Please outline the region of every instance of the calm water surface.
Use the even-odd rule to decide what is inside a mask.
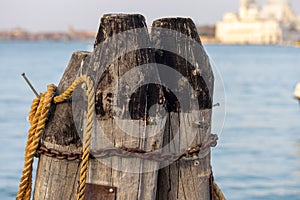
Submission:
[[[296,83],[300,81],[300,48],[272,46],[232,46],[206,45],[206,49],[219,71],[224,83],[227,100],[227,104],[215,109],[222,109],[226,107],[226,120],[220,138],[218,146],[213,150],[212,163],[215,179],[228,199],[259,199],[263,200],[274,199],[284,199],[293,200],[300,199],[300,107],[293,97],[293,91]],[[18,188],[19,180],[23,167],[23,158],[26,139],[29,126],[26,118],[34,95],[25,84],[20,74],[24,71],[33,82],[37,90],[41,92],[46,90],[46,85],[50,83],[58,83],[73,51],[78,50],[90,50],[90,44],[77,42],[0,42],[0,140],[0,199],[14,199]],[[221,89],[215,88],[215,102],[222,101],[218,94],[222,93]]]

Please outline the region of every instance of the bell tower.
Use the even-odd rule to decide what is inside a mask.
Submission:
[[[248,12],[249,4],[248,0],[240,0],[239,15],[240,18],[242,19],[246,18]]]

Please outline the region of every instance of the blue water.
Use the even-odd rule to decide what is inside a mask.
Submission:
[[[280,199],[295,200],[300,198],[300,107],[293,97],[294,85],[300,81],[300,48],[273,46],[234,46],[206,45],[205,48],[219,71],[224,83],[227,99],[226,107],[226,120],[220,138],[218,146],[212,152],[212,165],[216,181],[228,199],[238,200],[243,199],[249,200],[258,199],[266,200],[271,199]],[[37,90],[41,92],[46,90],[46,85],[50,83],[58,83],[73,51],[78,50],[89,50],[91,44],[79,42],[0,42],[0,134],[0,199],[13,199],[18,189],[19,180],[23,167],[23,158],[27,132],[29,126],[26,118],[34,95],[28,88],[20,74],[25,71],[34,84]],[[218,87],[214,93],[223,93]],[[215,101],[221,101],[217,96]]]
[[[293,97],[295,84],[300,81],[300,49],[292,47],[264,46],[207,46],[207,50],[216,63],[224,80],[227,99],[227,115],[224,128],[218,146],[213,152],[213,167],[216,180],[219,184],[228,199],[300,199],[300,108],[297,101]]]

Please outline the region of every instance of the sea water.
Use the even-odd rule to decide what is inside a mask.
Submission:
[[[214,102],[220,102],[220,106],[212,108],[217,112],[221,113],[221,117],[214,117],[213,130],[220,136],[218,144],[212,151],[212,166],[215,179],[223,192],[228,199],[238,200],[243,199],[249,200],[258,199],[264,200],[271,199],[282,199],[295,200],[300,198],[300,107],[298,102],[293,96],[294,87],[300,80],[300,48],[289,46],[214,45],[205,45],[205,48],[211,59],[216,79],[216,83]],[[1,41],[0,46],[0,155],[0,199],[14,199],[18,189],[19,181],[23,167],[24,150],[29,126],[27,119],[28,112],[34,95],[29,89],[22,78],[21,73],[25,72],[39,92],[45,92],[47,83],[58,83],[63,73],[73,52],[79,50],[91,50],[91,44],[83,42],[15,42]],[[223,121],[224,110],[226,110],[226,116],[224,126]]]

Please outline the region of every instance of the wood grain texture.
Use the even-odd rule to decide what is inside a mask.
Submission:
[[[77,189],[79,169],[80,161],[70,161],[60,160],[42,155],[41,155],[39,159],[37,170],[34,193],[33,197],[37,200],[41,200],[74,199]],[[42,141],[48,148],[53,148],[61,151],[72,152],[82,152],[82,144],[74,124],[72,113],[72,107],[71,103],[61,103],[53,106],[51,110],[50,117],[48,121]],[[62,93],[74,81],[83,62],[87,62],[89,59],[90,53],[86,52],[81,52],[74,52],[57,88],[57,94]]]
[[[53,106],[49,115],[49,121],[47,124],[43,138],[43,141],[45,141],[60,145],[67,146],[71,144],[79,147],[82,145],[79,137],[73,120],[72,109],[72,105],[71,101],[66,103],[60,103]],[[76,79],[78,72],[80,68],[84,62],[88,63],[90,55],[90,52],[74,52],[66,69],[57,88],[56,95],[63,93],[72,83]]]
[[[172,98],[167,99],[171,105],[175,103],[175,105],[171,107],[176,109],[170,110],[169,116],[164,134],[163,146],[167,145],[171,146],[170,151],[184,149],[201,143],[209,135],[211,127],[211,114],[214,77],[210,66],[208,57],[203,48],[194,23],[191,19],[183,18],[166,18],[160,19],[153,22],[151,34],[152,42],[166,48],[169,45],[174,45],[173,49],[179,49],[182,56],[162,49],[156,50],[156,62],[166,65],[180,73],[180,76],[169,78],[168,74],[161,70],[160,75],[161,81],[169,85],[174,85],[173,93],[179,94],[176,100]],[[204,158],[194,161],[187,161],[181,160],[159,170],[157,196],[156,200],[173,200],[177,199],[184,200],[210,200],[209,177],[211,173],[210,158],[210,154]],[[204,126],[197,128],[193,128],[194,122],[200,122]],[[171,96],[170,91],[166,90],[164,92],[165,97]],[[192,90],[187,92],[185,85],[190,85]],[[173,141],[179,133],[180,139]],[[158,28],[164,28],[164,30],[156,29]],[[189,37],[191,41],[184,38]],[[195,105],[195,99],[198,104]]]
[[[153,151],[160,148],[165,124],[148,125],[147,122],[150,115],[147,110],[159,101],[159,87],[154,85],[144,85],[145,80],[159,80],[157,71],[149,71],[145,74],[140,67],[145,64],[154,62],[154,54],[152,50],[142,48],[150,45],[150,40],[144,17],[140,15],[119,15],[111,14],[102,17],[101,23],[95,45],[95,49],[89,65],[87,71],[81,73],[87,73],[96,79],[100,76],[96,90],[96,111],[98,123],[96,133],[93,138],[92,146],[92,150],[96,150],[100,148],[124,147],[141,149],[147,151]],[[117,200],[138,199],[155,199],[156,189],[158,162],[151,161],[147,161],[137,158],[132,158],[110,157],[112,158],[91,160],[89,171],[88,182],[90,183],[117,187]],[[107,57],[111,58],[111,62],[105,63]],[[121,34],[125,34],[117,39],[113,37]],[[151,133],[155,133],[153,136],[149,137]]]

